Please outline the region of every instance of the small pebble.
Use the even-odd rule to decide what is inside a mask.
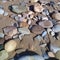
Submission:
[[[47,31],[45,31],[42,33],[42,37],[45,37],[47,35]]]
[[[8,12],[4,12],[4,16],[8,16]]]
[[[4,14],[4,10],[0,8],[0,15],[3,15]]]

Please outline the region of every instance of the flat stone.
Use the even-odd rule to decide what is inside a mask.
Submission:
[[[44,30],[44,28],[38,25],[34,25],[36,26],[33,26],[31,30],[32,32],[33,33],[38,34],[42,34],[42,33]]]
[[[18,14],[24,12],[28,11],[27,10],[26,6],[18,5],[12,5],[11,8],[12,6],[12,11]]]
[[[30,34],[30,32],[28,28],[18,28],[19,33],[24,34]]]
[[[13,26],[8,26],[4,28],[3,27],[4,34],[11,37],[16,34],[17,34],[17,28]]]

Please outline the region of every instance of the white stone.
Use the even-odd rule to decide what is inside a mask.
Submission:
[[[55,32],[52,31],[51,34],[53,37],[55,34]]]
[[[2,9],[0,9],[0,14],[3,15],[4,14],[4,10]]]
[[[4,16],[8,16],[8,12],[4,12]]]

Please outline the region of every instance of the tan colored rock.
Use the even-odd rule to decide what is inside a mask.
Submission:
[[[38,25],[34,25],[36,26],[33,26],[31,31],[33,32],[31,33],[40,34],[44,31],[44,28]]]
[[[56,56],[52,53],[54,52],[48,52],[48,56],[50,57],[54,57]]]
[[[20,27],[24,28],[28,28],[29,27],[28,23],[24,22],[21,22],[20,25]]]
[[[17,45],[16,41],[12,40],[8,41],[5,45],[5,49],[7,52],[11,52],[15,50]]]
[[[31,3],[39,1],[37,0],[29,0],[31,1]]]
[[[43,7],[43,6],[38,3],[37,2],[34,6],[34,11],[37,12],[42,12],[44,8]]]
[[[17,28],[13,26],[8,26],[3,29],[5,35],[12,37],[13,35],[17,34]]]
[[[54,13],[52,16],[52,18],[56,19],[56,21],[59,21],[60,19],[60,13],[56,12],[58,13]]]
[[[39,25],[45,28],[48,28],[53,27],[53,23],[51,21],[47,20],[44,21],[40,22],[39,21]]]

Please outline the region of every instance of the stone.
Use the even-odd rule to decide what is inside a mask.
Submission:
[[[58,12],[53,14],[52,13],[52,18],[56,19],[56,21],[59,21],[60,19],[60,13]]]
[[[55,57],[54,53],[52,52],[48,52],[48,56],[51,57]]]
[[[56,52],[55,57],[60,60],[60,50]]]
[[[60,32],[60,24],[55,25],[52,29],[53,31],[57,33],[58,32]]]
[[[47,35],[47,31],[45,31],[42,33],[42,37],[45,37]]]
[[[24,34],[30,34],[30,32],[28,28],[18,28],[19,33]]]
[[[29,0],[32,2],[30,3],[38,2],[38,0]]]
[[[43,6],[38,3],[37,2],[34,6],[34,11],[37,12],[41,12],[45,9],[42,7]]]
[[[53,27],[53,23],[51,21],[47,20],[45,21],[39,22],[39,25],[45,28],[49,28]]]
[[[4,34],[11,37],[16,34],[18,33],[16,32],[18,32],[16,27],[12,26],[8,26],[4,28],[3,27]]]
[[[4,38],[4,34],[2,33],[0,33],[0,38]]]
[[[34,40],[38,40],[39,41],[43,40],[43,38],[39,35],[35,37]]]
[[[7,51],[6,50],[2,50],[1,52],[0,50],[0,60],[4,60],[8,58],[8,56],[9,56]]]
[[[21,28],[28,28],[29,26],[27,22],[21,22],[20,25]]]
[[[26,6],[18,5],[12,5],[11,7],[13,8],[11,10],[16,13],[18,14],[23,12],[27,12],[27,7]]]
[[[7,52],[11,52],[15,50],[17,45],[16,41],[12,40],[11,40],[6,43],[5,44],[5,49]]]
[[[60,48],[52,45],[51,44],[50,48],[53,53],[55,53],[60,50]]]
[[[4,12],[3,16],[4,14],[4,16],[8,16],[8,12]]]
[[[34,25],[36,26],[33,26],[31,30],[32,32],[33,33],[38,34],[42,34],[42,33],[44,30],[44,28],[38,25]]]
[[[3,15],[4,14],[4,10],[0,8],[0,15]]]

